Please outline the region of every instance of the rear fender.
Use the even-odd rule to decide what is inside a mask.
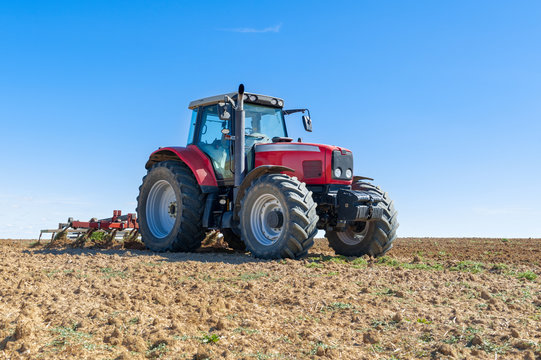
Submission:
[[[240,206],[241,200],[244,196],[245,192],[254,180],[266,174],[273,173],[292,172],[296,171],[288,167],[276,165],[262,165],[255,168],[248,173],[243,180],[239,187],[237,195],[235,201],[235,205],[233,218],[238,221],[238,215],[240,210]]]
[[[145,166],[146,169],[150,169],[156,163],[168,160],[174,160],[183,162],[190,168],[201,188],[202,192],[207,193],[216,191],[218,186],[213,167],[209,158],[195,145],[188,145],[188,147],[164,147],[157,150],[151,154]]]

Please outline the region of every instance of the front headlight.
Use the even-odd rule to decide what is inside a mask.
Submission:
[[[348,178],[348,179],[352,177],[352,170],[348,168],[346,171],[345,176],[346,174],[346,178]]]
[[[335,178],[340,178],[342,174],[342,172],[341,168],[337,168],[334,170],[334,174]]]

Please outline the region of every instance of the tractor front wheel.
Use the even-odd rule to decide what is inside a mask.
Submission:
[[[382,197],[383,201],[379,202],[377,206],[383,209],[383,217],[382,219],[356,223],[350,225],[345,230],[340,232],[334,231],[326,231],[326,238],[328,239],[330,247],[334,249],[335,253],[347,256],[356,256],[369,255],[375,257],[383,255],[392,248],[396,236],[396,231],[399,225],[397,218],[397,212],[387,193],[382,191],[379,187],[373,185],[365,182],[354,183],[353,189],[366,192],[374,196]]]
[[[138,220],[143,242],[152,251],[192,251],[200,247],[201,243],[205,236],[202,226],[202,221],[204,197],[190,169],[182,163],[175,161],[164,161],[154,165],[143,179],[137,205]]]
[[[292,177],[282,174],[266,174],[255,180],[247,190],[241,202],[240,221],[241,235],[247,248],[255,257],[267,259],[288,258],[298,258],[304,256],[313,244],[313,239],[317,232],[316,224],[318,220],[316,209],[317,204],[313,201],[311,192],[307,189],[305,184]]]

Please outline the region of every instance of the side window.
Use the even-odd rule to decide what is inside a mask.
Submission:
[[[229,142],[222,133],[222,129],[226,128],[230,129],[231,125],[229,121],[220,120],[218,113],[218,105],[212,105],[202,108],[201,124],[199,128],[199,137],[197,144],[200,149],[209,156],[214,167],[217,179],[227,179],[233,176],[231,169],[232,165],[230,155],[229,147]]]
[[[195,108],[192,113],[192,116],[190,122],[189,132],[187,141],[187,145],[193,144],[194,142],[194,138],[195,127],[197,119],[197,116],[199,108]]]

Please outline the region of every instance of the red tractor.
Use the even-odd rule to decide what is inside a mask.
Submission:
[[[189,108],[193,110],[187,147],[163,147],[152,153],[146,165],[147,173],[140,188],[137,209],[140,232],[145,245],[153,251],[192,251],[199,248],[208,230],[219,229],[227,243],[234,249],[250,251],[254,257],[269,259],[303,257],[312,245],[318,229],[325,230],[330,245],[336,253],[348,256],[382,255],[392,247],[398,225],[396,211],[386,193],[366,181],[372,179],[353,175],[353,157],[351,151],[341,147],[292,141],[288,136],[285,117],[296,112],[308,113],[301,117],[306,131],[313,131],[308,109],[283,110],[283,99],[244,92],[244,86],[240,84],[238,92],[205,98],[191,102]]]

